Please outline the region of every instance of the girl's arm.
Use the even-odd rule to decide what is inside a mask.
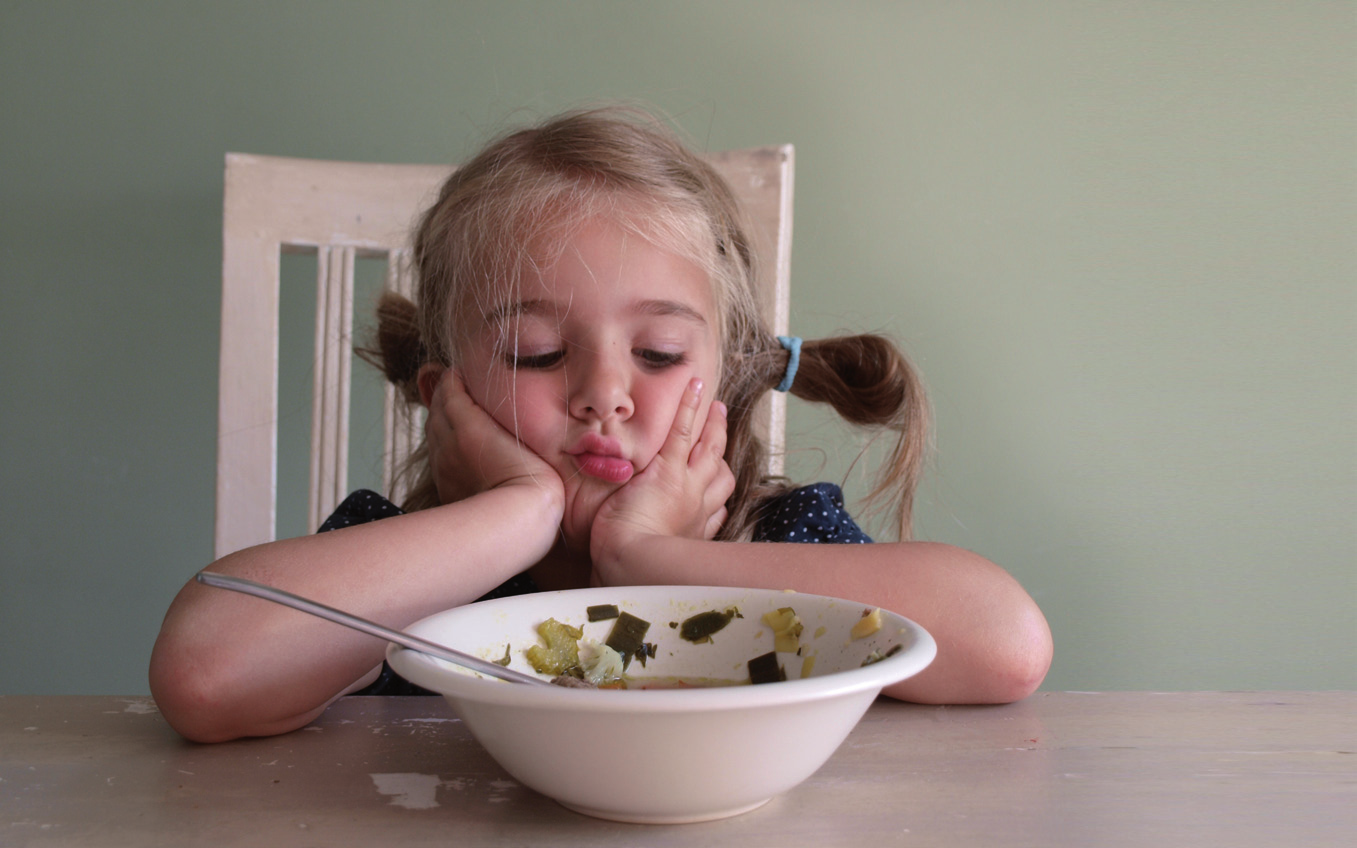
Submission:
[[[397,628],[438,611],[471,602],[544,557],[555,541],[563,510],[562,483],[549,466],[520,446],[448,379],[430,399],[430,448],[439,453],[437,433],[454,419],[462,439],[479,439],[476,470],[484,475],[482,490],[454,503],[312,536],[278,541],[236,552],[214,563],[211,569],[265,583]],[[151,690],[163,715],[183,735],[199,742],[286,732],[308,724],[336,698],[371,681],[381,666],[385,642],[282,606],[189,581],[171,605],[154,648],[150,668]]]
[[[899,613],[921,624],[938,642],[938,654],[932,665],[916,676],[886,689],[884,694],[913,702],[946,704],[1011,702],[1030,695],[1042,682],[1052,657],[1051,633],[1041,612],[1020,585],[1002,569],[978,555],[951,546],[929,543],[824,544],[711,542],[674,536],[640,535],[602,562],[595,558],[595,571],[601,581],[622,585],[707,585],[781,589],[845,598]]]
[[[1050,630],[1040,610],[1018,583],[1002,569],[978,555],[947,545],[914,542],[863,544],[736,543],[706,541],[714,534],[695,533],[690,517],[713,515],[703,497],[709,487],[725,487],[718,460],[725,445],[725,418],[714,404],[699,434],[695,425],[698,403],[691,389],[679,406],[669,437],[656,460],[602,505],[590,534],[594,581],[602,585],[707,585],[783,589],[844,598],[896,612],[919,622],[938,642],[938,656],[925,672],[884,690],[893,697],[928,703],[1002,703],[1021,699],[1037,689],[1048,670],[1052,651]]]
[[[550,549],[560,517],[547,489],[529,484],[494,489],[457,503],[317,535],[269,543],[228,555],[212,565],[212,570],[256,580],[397,628],[441,610],[470,602],[531,565]],[[181,734],[198,742],[282,733],[309,724],[333,699],[370,681],[382,662],[385,642],[266,601],[189,582],[172,602],[153,650],[150,671],[151,690],[163,715]]]

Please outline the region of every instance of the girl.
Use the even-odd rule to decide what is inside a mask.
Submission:
[[[780,588],[842,597],[901,612],[929,629],[940,648],[928,670],[885,691],[893,697],[931,703],[1007,702],[1025,697],[1041,683],[1051,659],[1050,632],[1037,606],[1007,573],[975,554],[936,543],[771,544],[775,542],[871,542],[844,511],[839,488],[825,483],[799,489],[761,476],[767,450],[751,429],[754,403],[774,387],[832,407],[855,424],[892,429],[899,435],[871,498],[892,500],[905,529],[926,442],[924,397],[914,371],[892,344],[874,335],[801,342],[769,335],[754,304],[752,255],[733,194],[709,166],[645,116],[602,110],[567,114],[497,141],[450,177],[417,230],[418,304],[388,294],[379,306],[378,348],[369,354],[408,398],[428,408],[425,442],[411,460],[412,491],[401,509],[370,491],[349,497],[316,536],[278,541],[228,555],[212,569],[268,583],[397,627],[443,609],[496,595],[597,585],[690,584]],[[164,716],[186,738],[205,741],[281,733],[305,726],[344,693],[400,691],[402,684],[382,663],[383,643],[287,609],[189,582],[167,614],[150,663],[151,689]]]

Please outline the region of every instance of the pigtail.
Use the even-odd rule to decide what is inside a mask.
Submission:
[[[382,293],[376,307],[376,328],[369,344],[354,351],[365,361],[379,370],[407,403],[416,403],[420,400],[417,380],[420,367],[429,360],[427,349],[421,339],[417,306],[404,296],[389,290]]]
[[[376,327],[368,344],[354,349],[358,356],[381,372],[392,385],[403,404],[405,414],[413,414],[421,400],[418,385],[418,376],[421,366],[430,360],[428,349],[422,340],[418,310],[415,304],[402,295],[389,290],[382,293],[376,307]],[[428,459],[427,445],[422,439],[397,471],[397,489],[407,492],[400,506],[408,512],[437,506],[439,502]]]
[[[828,404],[845,420],[864,429],[895,432],[895,444],[880,469],[866,500],[874,513],[888,509],[896,515],[902,541],[911,538],[913,497],[928,454],[930,415],[923,383],[916,370],[894,343],[880,335],[853,335],[803,341],[800,349],[799,364],[789,392],[805,401]],[[755,401],[782,381],[791,354],[773,338],[762,334],[750,334],[756,339],[736,367],[727,369],[723,398],[731,409],[727,458],[736,476],[736,491],[730,502],[729,538],[748,538],[759,516],[759,504],[791,488],[788,481],[762,478],[759,470],[765,467],[766,447],[752,434],[751,420]]]
[[[896,442],[878,474],[867,502],[890,507],[898,519],[902,541],[911,538],[913,496],[922,474],[929,447],[930,415],[924,385],[917,371],[893,342],[881,336],[868,334],[809,340],[802,344],[799,366],[790,392],[806,401],[826,403],[853,425],[896,432]]]

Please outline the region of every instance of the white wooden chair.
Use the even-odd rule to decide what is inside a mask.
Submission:
[[[447,166],[346,163],[228,153],[225,168],[222,301],[215,539],[216,557],[276,538],[279,349],[280,253],[316,254],[318,266],[308,525],[312,532],[347,494],[348,441],[355,258],[375,257],[387,260],[386,285],[408,295],[413,287],[409,242],[412,226],[453,168]],[[794,149],[789,145],[713,154],[709,159],[725,176],[749,213],[764,279],[760,281],[763,309],[776,334],[787,333]],[[395,471],[420,438],[421,416],[402,414],[400,398],[388,387],[384,407],[384,488],[398,502],[402,493],[393,491]],[[786,396],[774,392],[759,415],[771,449],[770,473],[781,473]]]

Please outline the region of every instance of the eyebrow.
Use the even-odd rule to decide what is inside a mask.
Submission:
[[[708,322],[705,317],[697,310],[682,302],[664,299],[649,299],[636,303],[632,310],[638,314],[647,315],[678,317],[706,327]],[[525,315],[532,316],[553,316],[561,313],[559,306],[552,301],[543,299],[534,299],[506,303],[490,311],[486,317],[489,322],[494,323],[513,316]]]
[[[635,311],[641,314],[663,316],[674,316],[686,319],[704,326],[707,324],[707,320],[700,312],[688,305],[678,301],[656,299],[643,301],[636,305]]]

